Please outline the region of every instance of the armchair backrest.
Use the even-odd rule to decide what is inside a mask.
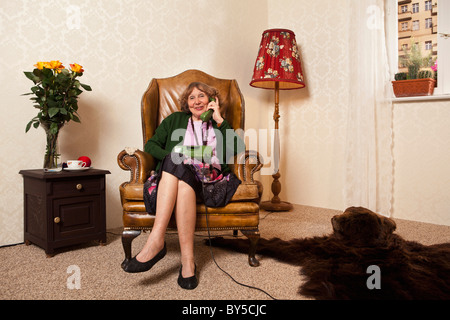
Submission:
[[[173,77],[156,79],[152,79],[147,89],[142,98],[141,105],[141,111],[143,135],[143,146],[152,137],[157,127],[165,117],[176,111],[180,111],[180,96],[191,82],[202,82],[214,87],[219,90],[221,99],[219,102],[222,116],[229,122],[234,129],[244,129],[244,99],[236,80],[216,78],[201,71],[197,70],[188,70]]]

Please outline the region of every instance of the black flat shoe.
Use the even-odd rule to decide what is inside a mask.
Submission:
[[[178,282],[179,286],[183,288],[184,289],[190,290],[195,289],[198,285],[198,280],[196,275],[197,271],[196,266],[195,267],[194,275],[192,276],[187,278],[183,278],[182,275],[182,267],[181,265],[179,273]]]
[[[144,272],[149,270],[159,261],[166,255],[167,251],[166,247],[166,243],[164,243],[164,247],[161,251],[157,253],[155,257],[148,261],[143,263],[138,261],[135,257],[131,259],[127,265],[123,268],[125,272],[131,273],[135,273]]]

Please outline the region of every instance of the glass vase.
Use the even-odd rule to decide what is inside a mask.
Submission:
[[[58,172],[62,170],[62,164],[59,160],[60,156],[58,148],[58,138],[60,129],[63,127],[63,124],[58,124],[58,128],[55,134],[50,128],[52,122],[41,122],[41,125],[45,131],[46,135],[46,148],[44,158],[44,162],[43,167],[45,172]]]

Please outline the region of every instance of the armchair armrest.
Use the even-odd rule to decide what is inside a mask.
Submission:
[[[230,168],[243,183],[256,183],[253,177],[254,173],[255,173],[261,169],[264,163],[262,156],[256,151],[247,150],[244,152],[240,153],[234,157],[234,163],[230,164]]]
[[[154,166],[155,161],[151,155],[138,149],[134,149],[126,148],[119,153],[117,159],[119,167],[126,171],[130,171],[130,179],[128,184],[144,184],[148,178],[155,165]],[[234,157],[234,162],[230,164],[230,168],[243,183],[255,183],[253,176],[256,172],[260,170],[264,164],[262,156],[257,152],[248,150],[239,154]]]
[[[119,167],[126,171],[130,171],[130,179],[128,184],[144,184],[151,172],[155,166],[155,162],[152,156],[145,152],[138,149],[126,148],[118,154],[117,159]]]

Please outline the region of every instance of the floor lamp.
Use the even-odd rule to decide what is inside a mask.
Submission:
[[[273,155],[274,165],[274,169],[272,187],[273,198],[269,201],[262,202],[260,207],[265,210],[270,211],[288,211],[292,209],[292,204],[281,200],[278,195],[281,191],[280,175],[279,170],[280,153],[279,130],[279,90],[287,90],[304,88],[305,86],[301,65],[300,57],[294,33],[290,30],[284,29],[270,29],[263,32],[258,54],[254,68],[253,76],[250,85],[259,88],[275,90],[275,109],[273,117],[275,122],[274,145]]]

